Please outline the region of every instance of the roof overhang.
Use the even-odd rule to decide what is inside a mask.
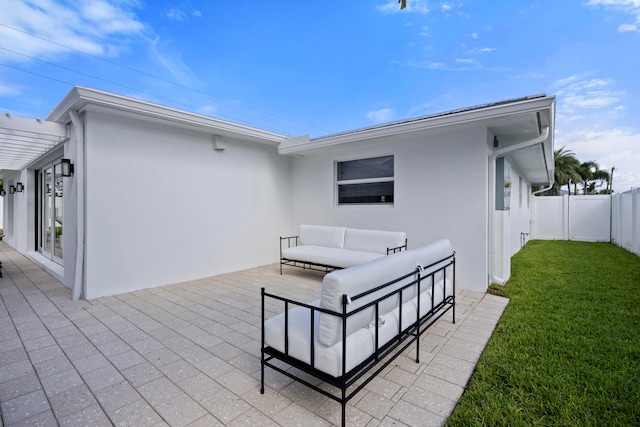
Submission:
[[[458,127],[481,127],[496,136],[500,148],[504,148],[529,140],[539,138],[542,127],[549,126],[549,136],[539,145],[512,152],[505,156],[513,166],[529,181],[534,185],[547,185],[553,178],[553,138],[555,122],[555,96],[536,95],[456,110],[364,128],[314,139],[306,137],[289,138],[281,143],[279,147],[280,154],[295,155],[303,155],[335,148],[348,144],[370,141],[382,138],[396,138],[401,135],[414,135],[427,136]]]
[[[207,116],[173,108],[129,97],[84,87],[74,87],[69,93],[44,120],[60,123],[69,123],[70,119],[69,111],[74,110],[80,113],[96,109],[108,109],[115,113],[135,114],[154,121],[171,124],[175,126],[195,130],[214,135],[219,135],[276,146],[288,136]]]
[[[0,117],[0,177],[23,169],[41,156],[62,143],[67,139],[67,127],[63,124],[43,121],[39,119],[30,119],[18,117],[14,117],[7,112]]]

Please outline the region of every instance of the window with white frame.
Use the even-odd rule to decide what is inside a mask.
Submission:
[[[393,205],[394,199],[394,155],[337,162],[337,175],[336,180],[338,205],[370,204],[375,205]]]

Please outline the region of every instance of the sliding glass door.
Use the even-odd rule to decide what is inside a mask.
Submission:
[[[64,191],[61,170],[61,158],[47,165],[38,171],[38,249],[44,256],[59,264],[63,264],[63,241],[62,243],[64,217],[63,213],[63,197]]]

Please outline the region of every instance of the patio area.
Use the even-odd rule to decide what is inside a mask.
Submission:
[[[219,426],[260,425],[264,426],[339,425],[341,405],[267,368],[265,395],[260,395],[260,288],[307,302],[319,298],[322,274],[288,267],[281,277],[278,264],[188,282],[86,301],[71,301],[71,290],[0,240],[0,256],[4,277],[0,279],[0,426],[113,425],[148,426]],[[502,297],[459,290],[456,300],[456,325],[448,313],[421,338],[419,365],[413,359],[416,346],[412,346],[347,405],[348,426],[441,426],[456,405],[493,330],[509,300]]]

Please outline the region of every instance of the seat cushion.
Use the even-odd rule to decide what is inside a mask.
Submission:
[[[300,245],[311,245],[335,248],[344,248],[344,240],[346,227],[325,226],[315,225],[300,225],[299,242]]]
[[[335,271],[326,275],[323,280],[321,295],[321,307],[331,310],[338,313],[342,313],[342,299],[344,294],[350,298],[416,271],[416,265],[414,255],[406,252],[400,252],[387,256],[383,256],[373,261],[342,270]],[[338,317],[323,313],[320,315],[319,332],[319,339],[322,344],[330,346],[342,339],[342,320]],[[361,307],[393,291],[411,283],[416,277],[412,273],[410,276],[393,284],[350,303],[347,307],[348,313]],[[375,309],[373,306],[349,317],[346,326],[347,335],[371,323],[375,317]],[[383,315],[398,306],[398,295],[394,295],[379,303],[379,314]],[[403,302],[415,297],[415,288],[411,288],[403,292]]]
[[[311,321],[310,310],[304,307],[295,307],[289,311],[288,349],[290,356],[307,364],[312,364],[311,357]],[[319,315],[314,316],[314,354],[313,367],[334,377],[342,376],[342,341],[327,346],[321,343],[319,337]],[[375,350],[375,326],[365,325],[348,336],[346,342],[346,373],[371,356]],[[266,345],[284,353],[285,349],[285,329],[284,314],[282,313],[269,319],[265,323],[265,341]],[[395,308],[384,316],[378,327],[379,340],[377,345],[381,347],[392,339],[398,332],[399,310]],[[402,326],[403,330],[416,321],[416,310],[413,302],[408,302],[403,306],[402,315]],[[319,306],[321,300],[317,300],[309,304],[315,306]]]
[[[341,268],[346,268],[365,263],[384,256],[380,254],[367,252],[353,251],[322,246],[310,245],[301,245],[282,249],[282,256],[287,259],[292,260],[336,267]]]
[[[396,232],[347,228],[345,234],[344,248],[350,250],[370,252],[386,255],[388,248],[396,248],[404,245],[406,241],[406,232]]]

